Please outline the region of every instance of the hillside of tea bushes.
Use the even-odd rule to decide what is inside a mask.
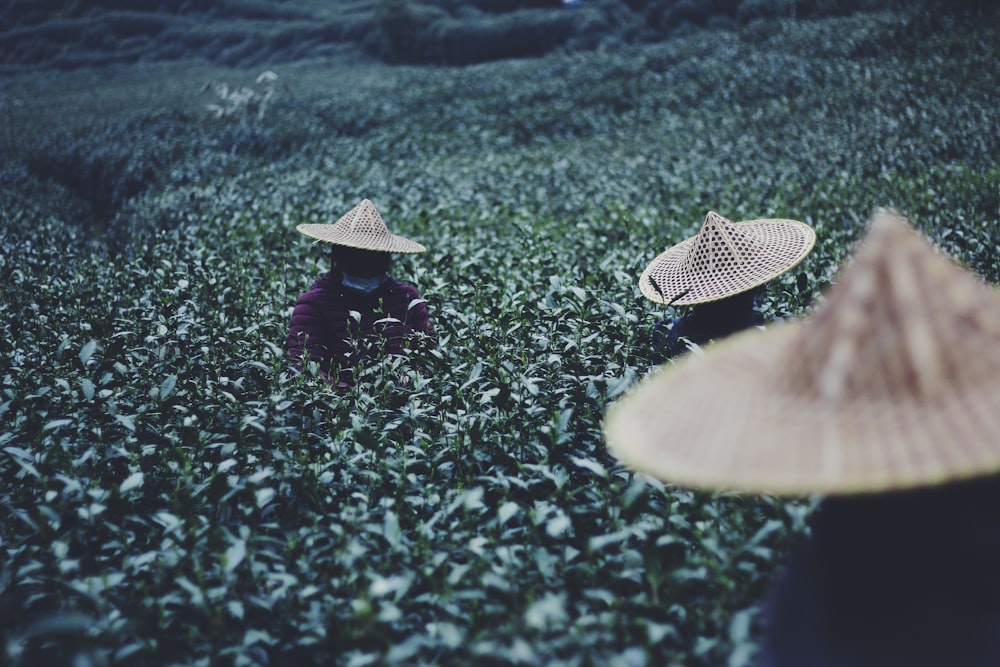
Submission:
[[[904,7],[926,24],[943,25],[957,17],[987,17],[992,9],[990,0],[637,0],[295,0],[100,0],[6,0],[0,7],[0,72],[28,70],[40,66],[69,70],[111,64],[189,60],[196,59],[237,68],[322,57],[354,62],[368,58],[391,63],[460,65],[561,52],[577,52],[655,42],[703,28],[732,30],[761,19],[789,18],[812,19]]]
[[[270,68],[278,78],[187,62],[24,73],[2,81],[0,111],[0,629],[2,663],[14,665],[690,665],[751,666],[760,630],[759,605],[783,558],[804,535],[810,501],[709,494],[665,486],[616,467],[602,443],[601,419],[609,403],[650,370],[649,328],[665,311],[639,296],[637,276],[661,249],[695,232],[708,209],[733,218],[788,217],[808,221],[819,235],[813,255],[773,284],[766,307],[771,315],[803,315],[848,253],[875,205],[897,206],[947,251],[994,283],[1000,279],[1000,196],[997,22],[953,20],[936,27],[906,13],[872,13],[813,21],[761,20],[733,30],[697,31],[662,43],[451,69],[298,61]],[[290,374],[283,342],[292,304],[324,268],[325,252],[293,230],[301,222],[331,222],[365,196],[373,200],[393,230],[427,244],[427,254],[397,258],[395,274],[416,284],[430,305],[440,345],[408,367],[393,359],[366,369],[355,392],[337,396],[316,376]],[[208,82],[247,87],[261,104],[249,110]]]

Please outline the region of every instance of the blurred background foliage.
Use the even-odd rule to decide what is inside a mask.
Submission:
[[[558,50],[575,51],[659,40],[696,28],[732,29],[764,18],[812,19],[863,12],[905,9],[919,13],[926,24],[937,25],[953,16],[981,15],[990,9],[990,0],[669,0],[332,0],[274,1],[258,0],[156,0],[9,0],[0,7],[0,67],[9,70],[38,65],[72,68],[115,62],[170,60],[194,57],[229,66],[250,66],[313,57],[370,57],[393,63],[459,65],[509,58],[531,57]]]

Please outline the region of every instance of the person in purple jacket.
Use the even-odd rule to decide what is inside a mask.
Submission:
[[[331,244],[331,269],[298,298],[292,314],[287,343],[293,364],[300,370],[310,362],[316,362],[321,374],[333,384],[345,389],[354,386],[354,374],[360,365],[373,362],[387,355],[406,356],[410,350],[433,340],[434,332],[426,305],[414,286],[401,282],[388,274],[392,253],[418,253],[426,250],[423,245],[391,233],[371,201],[364,199],[334,224],[299,224],[296,231]]]

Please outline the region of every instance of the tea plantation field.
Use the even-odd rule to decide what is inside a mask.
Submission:
[[[729,30],[694,30],[665,42],[456,68],[392,66],[367,61],[299,60],[250,70],[226,69],[195,61],[119,65],[65,72],[24,70],[0,83],[0,664],[25,665],[751,665],[760,631],[760,604],[784,557],[805,534],[811,501],[712,494],[665,486],[617,467],[602,442],[601,421],[608,405],[650,370],[649,329],[665,312],[640,296],[637,277],[654,255],[697,230],[708,209],[732,218],[791,217],[815,226],[818,246],[802,265],[772,284],[766,308],[774,316],[804,315],[845,259],[874,206],[898,206],[947,251],[992,282],[1000,281],[1000,142],[998,21],[928,22],[916,13],[871,13],[812,21],[760,20]],[[355,392],[339,396],[315,376],[290,374],[283,341],[293,303],[325,267],[326,253],[293,229],[301,222],[332,222],[365,196],[372,199],[393,230],[428,245],[427,254],[397,258],[394,274],[417,285],[428,302],[440,342],[435,352],[408,366],[390,360],[365,370]],[[251,107],[208,82],[249,87]]]

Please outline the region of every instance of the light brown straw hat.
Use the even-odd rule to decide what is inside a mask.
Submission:
[[[644,297],[657,302],[678,305],[690,305],[719,300],[748,290],[763,284],[787,271],[803,260],[815,244],[815,233],[809,225],[795,220],[779,219],[761,219],[739,222],[733,222],[714,212],[709,211],[698,234],[667,249],[649,264],[640,278],[640,288]]]
[[[749,331],[716,344],[701,356],[690,355],[648,377],[608,411],[604,429],[610,449],[627,466],[677,484],[720,490],[794,495],[865,493],[918,487],[1000,472],[1000,294],[940,253],[897,214],[882,209],[875,214],[867,234],[829,292],[808,318],[776,324],[768,332]]]
[[[380,215],[370,200],[364,199],[333,224],[301,224],[296,227],[297,231],[316,239],[334,244],[356,248],[393,253],[422,253],[427,249],[421,244],[391,233]]]

